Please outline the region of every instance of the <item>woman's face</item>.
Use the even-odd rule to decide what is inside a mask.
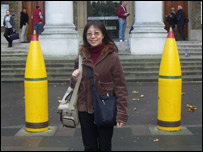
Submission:
[[[91,25],[87,31],[86,36],[87,34],[87,40],[89,44],[93,47],[97,46],[103,43],[102,42],[102,41],[104,37],[101,30],[99,28],[95,27],[92,25]]]
[[[8,11],[6,11],[6,15],[9,16],[10,14],[10,12]]]

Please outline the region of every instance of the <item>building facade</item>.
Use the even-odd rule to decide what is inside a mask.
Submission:
[[[5,9],[9,9],[14,16],[17,31],[19,31],[20,23],[20,13],[23,7],[27,8],[28,15],[30,16],[29,24],[28,39],[30,39],[33,32],[33,27],[31,15],[37,5],[40,5],[43,16],[43,24],[44,30],[40,38],[40,43],[44,54],[51,55],[74,55],[78,53],[79,46],[82,42],[82,35],[84,27],[89,20],[101,20],[105,25],[112,38],[116,41],[118,40],[118,21],[116,13],[116,9],[121,3],[121,1],[1,1],[1,21],[5,13]],[[130,15],[127,19],[127,25],[125,37],[129,41],[132,54],[161,54],[164,46],[167,33],[169,27],[165,17],[170,11],[171,7],[174,7],[176,12],[178,4],[182,6],[189,21],[184,28],[184,32],[187,40],[202,40],[202,1],[132,1],[128,1],[127,9]],[[1,23],[1,42],[6,42],[3,36],[4,29]],[[129,31],[132,25],[135,28],[129,36]],[[151,44],[150,50],[142,44]]]

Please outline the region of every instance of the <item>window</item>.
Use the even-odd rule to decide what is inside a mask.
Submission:
[[[112,38],[118,38],[118,24],[117,7],[121,5],[121,1],[88,1],[87,6],[88,4],[88,21],[91,20],[98,20],[102,21],[106,28],[109,34]]]
[[[9,10],[9,4],[1,4],[1,26],[3,26],[3,23],[4,17],[6,14],[6,10]]]

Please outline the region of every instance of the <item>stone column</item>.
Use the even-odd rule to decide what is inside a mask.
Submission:
[[[167,35],[167,31],[164,29],[163,16],[163,8],[162,1],[135,1],[135,17],[134,30],[133,30],[129,40],[131,54],[162,54],[164,47]]]
[[[73,1],[45,1],[45,23],[44,30],[40,36],[39,37],[39,38],[41,49],[44,55],[54,55],[52,56],[59,55],[77,55],[78,53],[78,49],[79,45],[78,40],[78,34],[73,23]]]

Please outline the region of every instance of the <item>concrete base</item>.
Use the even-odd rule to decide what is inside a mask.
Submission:
[[[148,127],[150,131],[151,135],[193,135],[193,133],[186,128],[187,127],[181,126],[181,129],[178,131],[163,131],[158,129],[157,126],[148,126]]]
[[[39,37],[40,44],[43,55],[47,55],[54,56],[59,55],[57,56],[72,55],[78,55],[78,47],[79,49],[78,39],[73,37],[72,38],[68,38],[64,36],[60,35],[56,35],[44,36],[44,35]]]
[[[15,136],[54,136],[57,130],[57,127],[55,126],[49,126],[49,127],[48,131],[40,132],[36,133],[28,132],[25,130],[25,127],[21,128],[16,134]]]
[[[135,23],[134,28],[134,30],[133,30],[129,40],[130,46],[130,50],[131,54],[162,54],[164,48],[167,35],[167,31],[164,29],[164,25],[162,22],[159,22],[155,23]]]
[[[45,25],[45,31],[41,34],[43,35],[39,35],[39,39],[41,48],[43,55],[49,55],[53,56],[60,55],[58,56],[69,55],[78,55],[79,43],[78,35],[77,31],[74,30],[74,26],[72,25],[68,25]]]

